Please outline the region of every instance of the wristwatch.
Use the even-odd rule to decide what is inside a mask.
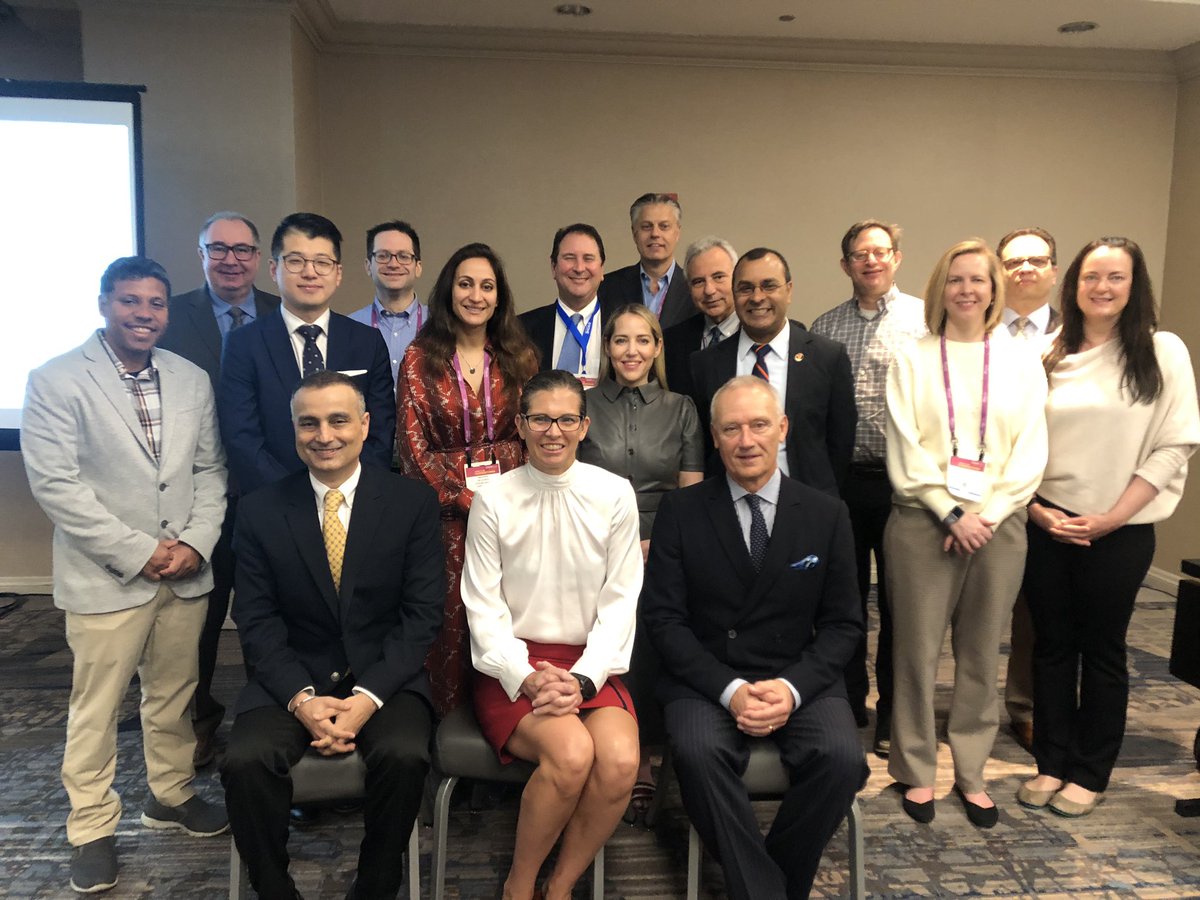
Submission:
[[[579,684],[583,701],[587,702],[595,698],[597,694],[597,689],[594,683],[589,677],[576,672],[569,673],[576,679]]]
[[[961,506],[955,506],[947,516],[941,522],[948,528],[952,526],[962,518],[965,512]]]

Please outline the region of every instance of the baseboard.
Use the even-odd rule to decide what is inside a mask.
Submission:
[[[31,594],[52,594],[52,580],[47,576],[27,576],[25,577],[0,577],[0,592],[6,592],[24,595]]]
[[[1174,597],[1178,595],[1178,588],[1181,576],[1177,573],[1152,566],[1149,570],[1143,582],[1144,586],[1161,591]]]

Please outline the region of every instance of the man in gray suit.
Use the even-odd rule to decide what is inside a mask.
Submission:
[[[181,829],[195,836],[217,835],[228,828],[224,808],[206,803],[192,790],[194,737],[187,708],[197,679],[197,644],[213,579],[208,560],[218,536],[225,507],[226,475],[209,379],[196,365],[154,346],[167,324],[169,283],[161,265],[143,257],[126,257],[114,261],[101,277],[99,307],[106,324],[78,348],[44,364],[30,374],[21,428],[22,450],[32,493],[53,523],[54,601],[65,613],[66,635],[74,663],[62,776],[71,804],[66,833],[72,847],[71,887],[80,893],[103,891],[117,884],[115,836],[122,803],[113,789],[118,711],[134,672],[139,675],[144,753],[150,792],[140,821],[148,827]]]
[[[156,346],[172,351],[205,370],[216,392],[224,343],[231,332],[278,308],[281,298],[254,287],[261,260],[258,230],[252,221],[236,211],[215,212],[200,228],[198,253],[204,269],[205,286],[169,299],[170,324]],[[227,616],[234,575],[232,540],[237,508],[237,486],[231,483],[224,523],[211,559],[214,584],[208,600],[207,615],[199,642],[199,676],[192,708],[193,726],[196,735],[195,766],[202,767],[213,761],[215,753],[215,735],[226,709],[213,697],[211,691],[221,630]]]

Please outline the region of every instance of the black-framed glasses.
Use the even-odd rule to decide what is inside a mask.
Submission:
[[[884,248],[872,248],[854,251],[848,254],[849,259],[857,263],[861,263],[865,262],[870,258],[880,262],[885,262],[891,259],[894,254],[894,248],[890,247]]]
[[[280,260],[287,271],[294,274],[299,274],[303,272],[308,264],[311,263],[316,274],[323,276],[331,274],[339,263],[335,260],[324,256],[312,258],[306,257],[298,253],[290,253],[281,257]]]
[[[241,244],[229,245],[222,243],[216,242],[201,245],[207,256],[212,259],[219,261],[225,259],[231,251],[238,261],[250,261],[259,251],[259,247],[248,244]]]
[[[521,414],[529,428],[534,432],[543,433],[548,431],[556,422],[561,432],[568,433],[578,430],[584,418],[577,414],[566,414],[554,417],[544,414]]]
[[[406,251],[402,251],[394,253],[384,250],[378,250],[371,253],[371,258],[377,265],[386,265],[393,259],[402,264],[409,265],[417,261],[417,257],[413,254]]]
[[[1051,257],[1042,255],[1044,256],[1038,256],[1016,257],[1003,260],[1002,265],[1005,270],[1010,272],[1014,272],[1020,269],[1027,263],[1037,269],[1042,269],[1048,267],[1051,263]]]

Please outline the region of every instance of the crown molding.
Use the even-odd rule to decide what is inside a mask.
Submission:
[[[1200,42],[1183,47],[1172,53],[1178,79],[1181,82],[1200,77]]]

